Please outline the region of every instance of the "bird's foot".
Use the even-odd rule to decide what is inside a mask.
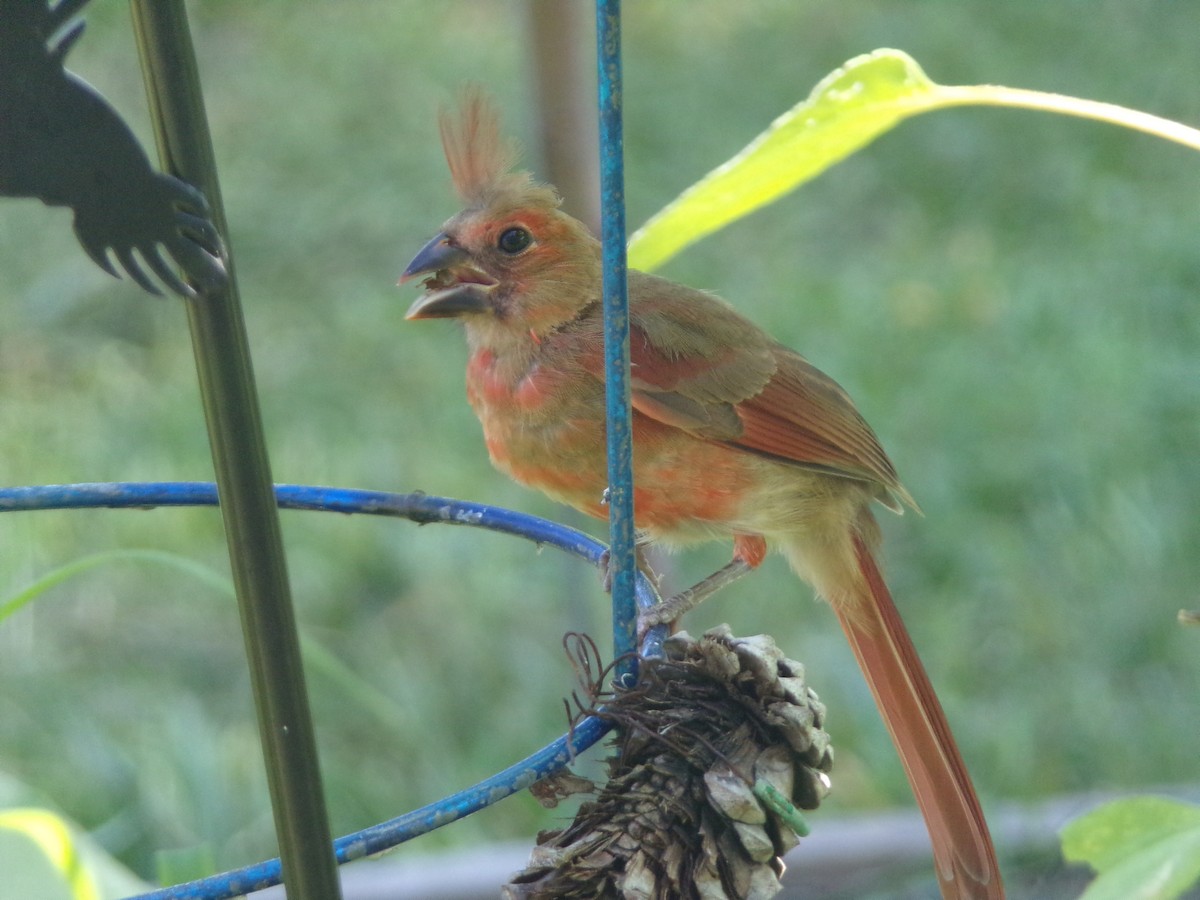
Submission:
[[[644,543],[639,541],[635,546],[636,568],[649,580],[657,591],[659,585],[659,576],[651,567],[644,551]],[[602,580],[603,588],[606,593],[611,593],[613,581],[613,568],[610,549],[605,549],[599,558],[598,565],[602,573]]]
[[[751,563],[736,556],[726,565],[691,587],[663,600],[654,606],[640,613],[638,619],[638,642],[640,643],[650,629],[659,625],[672,625],[686,613],[697,606],[709,597],[751,571],[754,567]]]

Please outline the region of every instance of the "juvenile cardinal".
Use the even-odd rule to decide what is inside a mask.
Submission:
[[[874,500],[896,512],[915,506],[873,432],[843,390],[828,377],[715,297],[659,277],[629,271],[635,523],[644,537],[670,544],[732,538],[734,560],[701,589],[700,594],[760,564],[770,545],[780,549],[796,573],[833,607],[876,700],[928,826],[944,898],[1001,898],[1003,894],[997,862],[980,806],[942,709],[873,558],[881,535],[870,508]],[[561,211],[555,190],[511,169],[512,155],[501,138],[497,116],[482,96],[472,95],[457,116],[442,115],[441,137],[454,185],[465,206],[410,262],[400,282],[424,275],[424,292],[408,311],[407,319],[456,318],[463,324],[468,342],[467,392],[495,466],[517,481],[598,518],[608,518],[603,499],[607,483],[600,245],[584,225]],[[650,621],[670,621],[697,598],[686,594],[671,600]]]

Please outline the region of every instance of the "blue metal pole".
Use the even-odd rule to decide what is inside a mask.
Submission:
[[[636,659],[626,656],[635,650],[636,615],[634,596],[636,565],[632,463],[628,297],[626,279],[626,237],[624,191],[620,22],[620,0],[597,0],[597,42],[603,261],[603,304],[605,340],[607,403],[607,439],[614,648],[615,656],[628,658],[618,666],[618,677],[636,676]]]

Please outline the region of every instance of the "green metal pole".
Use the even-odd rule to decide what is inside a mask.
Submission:
[[[193,345],[256,703],[285,881],[290,900],[329,900],[340,896],[284,554],[246,333],[231,260],[227,260],[228,287],[186,302]],[[190,32],[183,0],[131,0],[133,22],[163,168],[202,190],[212,206],[213,218],[224,238],[228,235]]]

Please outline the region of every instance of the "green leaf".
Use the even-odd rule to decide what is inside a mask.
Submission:
[[[116,562],[149,562],[172,567],[191,575],[215,589],[232,595],[232,586],[229,580],[208,567],[181,555],[161,551],[144,549],[128,549],[102,552],[82,557],[65,564],[49,572],[8,598],[0,599],[0,622],[54,587],[90,569]]]
[[[652,218],[630,238],[629,266],[644,270],[656,268],[690,244],[787,193],[859,149],[905,119],[919,113],[959,105],[992,105],[1028,108],[1100,120],[1147,132],[1200,150],[1200,131],[1158,117],[1112,105],[1059,95],[988,85],[962,87],[934,84],[912,58],[898,50],[882,49],[854,58],[822,80],[806,100],[789,110],[737,155],[702,178]]]
[[[150,549],[122,549],[87,555],[55,568],[7,598],[0,598],[0,622],[62,583],[97,567],[128,562],[163,565],[190,576],[230,599],[236,598],[234,586],[230,579],[205,565],[182,555]],[[309,670],[326,678],[382,724],[401,733],[410,726],[406,717],[393,700],[340,660],[322,644],[302,633],[300,639],[304,662]]]
[[[1108,803],[1068,824],[1062,831],[1063,854],[1068,861],[1088,863],[1100,874],[1084,895],[1085,900],[1168,900],[1179,896],[1200,879],[1200,807],[1160,797],[1136,797]]]
[[[685,246],[786,193],[864,145],[920,107],[934,86],[911,58],[897,51],[882,50],[853,59],[821,81],[808,98],[774,121],[767,130],[733,158],[704,177],[640,228],[629,241],[630,266],[648,270],[659,266]]]
[[[0,811],[0,869],[4,896],[34,898],[42,900],[103,900],[143,892],[150,887],[135,877],[85,837],[76,826],[54,813],[43,809],[23,808]]]

